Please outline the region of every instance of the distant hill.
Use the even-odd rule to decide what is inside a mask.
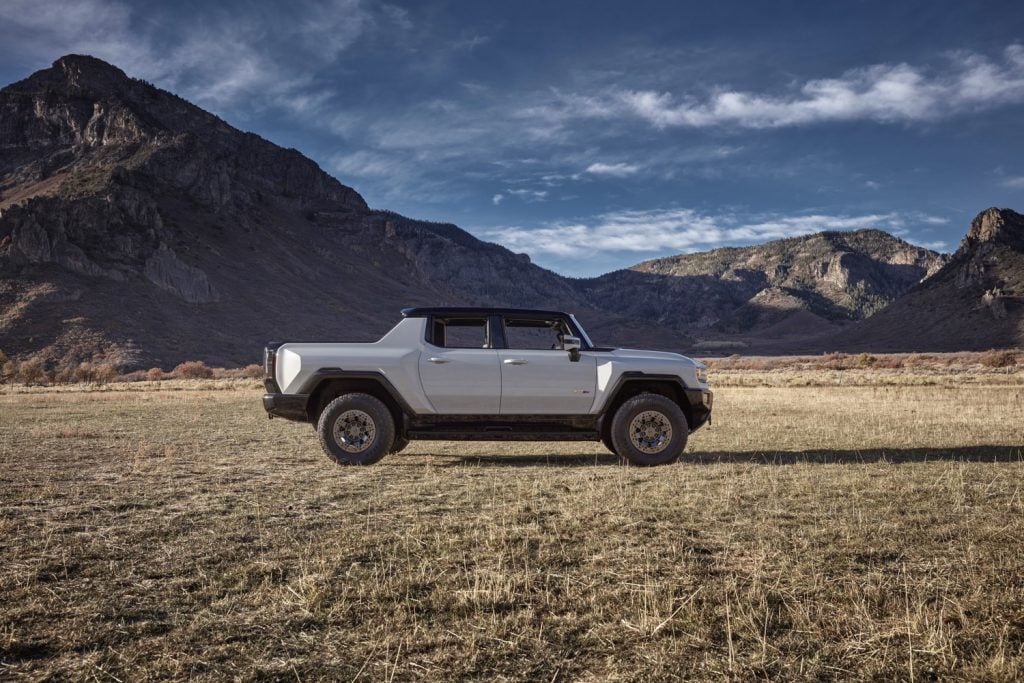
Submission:
[[[838,350],[913,351],[961,351],[1024,346],[1024,216],[1009,209],[990,208],[980,213],[972,222],[956,253],[938,272],[912,289],[876,315],[847,329],[841,334],[816,343]]]
[[[711,337],[732,335],[757,339],[795,336],[804,337],[866,318],[940,268],[945,262],[945,256],[908,243],[880,230],[861,230],[854,232],[826,232],[747,247],[725,248],[652,260],[595,279],[588,285],[594,299],[601,307],[614,307],[619,300],[628,300],[637,309],[664,325],[689,327],[698,335]]]
[[[660,259],[593,279],[567,279],[530,263],[529,257],[478,239],[454,225],[419,221],[371,208],[355,190],[338,182],[301,154],[239,130],[177,96],[125,75],[120,69],[93,57],[70,55],[0,92],[0,350],[19,357],[39,356],[52,366],[102,358],[125,368],[172,365],[191,358],[225,366],[253,363],[267,339],[373,339],[393,325],[402,306],[421,304],[496,305],[561,308],[576,312],[602,343],[688,350],[714,339],[737,340],[748,348],[808,343],[845,329],[869,330],[861,322],[936,271],[947,272],[946,258],[878,231],[824,233],[761,245]],[[992,339],[1014,339],[1001,331]]]

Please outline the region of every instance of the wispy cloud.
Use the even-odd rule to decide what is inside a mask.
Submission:
[[[730,126],[745,128],[774,128],[837,121],[868,120],[882,122],[930,121],[968,111],[1024,101],[1024,46],[1016,44],[1005,49],[999,61],[971,52],[953,53],[945,70],[939,70],[905,64],[881,64],[848,70],[837,77],[809,80],[789,92],[765,93],[735,90],[723,86],[713,87],[710,95],[703,97],[689,93],[677,95],[669,91],[612,87],[598,94],[556,94],[558,101],[542,107],[534,106],[524,110],[549,119],[637,117],[658,128]]]
[[[222,110],[243,101],[248,109],[271,104],[299,114],[319,109],[331,95],[313,87],[312,70],[331,62],[376,28],[408,24],[407,14],[391,6],[369,7],[361,0],[296,1],[285,9],[257,8],[245,15],[210,5],[186,20],[146,21],[139,17],[136,6],[114,0],[55,0],[48,2],[9,0],[0,5],[0,38],[18,45],[19,50],[35,58],[48,60],[69,52],[88,53],[125,68],[130,75],[151,80],[209,108]]]
[[[508,189],[505,191],[506,195],[516,197],[527,202],[538,202],[545,201],[549,195],[548,191],[544,190],[514,189]]]
[[[677,209],[627,210],[601,214],[587,221],[569,221],[550,223],[537,228],[517,227],[504,227],[488,230],[481,233],[515,251],[564,257],[582,257],[600,252],[679,253],[740,243],[749,244],[831,230],[835,231],[876,228],[893,231],[906,229],[907,225],[926,221],[920,216],[911,216],[897,213],[850,215],[809,214],[805,215],[758,215],[748,216],[726,213],[716,215],[685,208]]]
[[[610,163],[596,162],[589,165],[584,172],[594,175],[602,176],[623,177],[629,176],[637,173],[640,169],[639,165],[626,163],[622,162],[618,163]]]
[[[1004,179],[1001,184],[1005,187],[1009,188],[1018,189],[1024,189],[1024,176],[1019,176],[1017,177],[1012,177]]]

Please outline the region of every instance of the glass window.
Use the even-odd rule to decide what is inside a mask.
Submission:
[[[559,350],[563,348],[562,339],[569,332],[566,323],[560,319],[537,320],[517,319],[510,318],[505,320],[505,335],[508,348],[513,349],[536,350]]]
[[[487,318],[452,318],[450,319],[435,319],[433,325],[433,336],[432,343],[436,346],[448,348],[489,348],[487,333]]]

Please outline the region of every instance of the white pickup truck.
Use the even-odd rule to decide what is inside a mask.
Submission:
[[[375,343],[271,343],[265,348],[265,409],[269,415],[314,424],[327,457],[339,464],[370,464],[404,448],[411,439],[472,440],[600,440],[614,453],[636,465],[661,465],[678,460],[690,434],[710,420],[713,399],[704,364],[674,353],[596,347],[573,315],[554,311],[489,308],[449,308],[405,308],[401,322]]]

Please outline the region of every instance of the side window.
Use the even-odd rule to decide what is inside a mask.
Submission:
[[[505,318],[505,332],[506,342],[509,349],[537,350],[562,350],[562,337],[568,332],[565,322],[559,319],[544,320]]]
[[[436,346],[448,348],[489,348],[487,324],[486,318],[450,318],[446,319],[434,318],[432,329],[432,343]]]

